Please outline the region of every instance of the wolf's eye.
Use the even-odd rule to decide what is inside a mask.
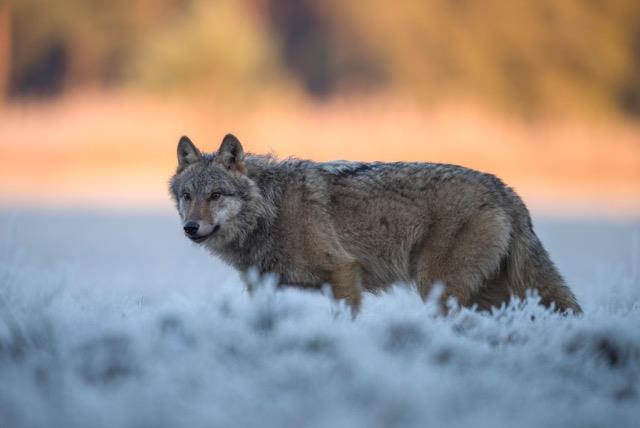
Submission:
[[[186,192],[185,191],[182,195],[182,198],[186,201],[190,201],[191,199],[191,197],[190,193]]]
[[[221,194],[217,192],[214,192],[209,196],[209,200],[213,201],[218,200],[221,196]]]

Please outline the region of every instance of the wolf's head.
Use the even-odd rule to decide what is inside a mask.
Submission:
[[[266,204],[255,182],[248,177],[242,145],[235,136],[228,134],[224,138],[216,154],[203,153],[185,136],[180,139],[177,147],[178,165],[176,173],[170,181],[170,191],[182,220],[185,236],[197,243],[204,243],[212,249],[217,249],[233,241],[241,241],[257,226],[259,219],[265,215]]]

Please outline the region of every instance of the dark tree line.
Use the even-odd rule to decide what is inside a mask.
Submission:
[[[55,96],[69,88],[86,84],[112,86],[131,84],[152,88],[180,88],[201,83],[255,90],[276,85],[296,85],[313,97],[325,98],[340,93],[364,93],[390,91],[415,97],[427,103],[444,97],[464,94],[524,112],[552,111],[560,105],[583,105],[635,116],[640,115],[640,2],[629,0],[503,1],[429,0],[347,2],[336,0],[65,0],[0,0],[0,97]]]

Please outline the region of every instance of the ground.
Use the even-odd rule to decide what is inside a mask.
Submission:
[[[485,315],[462,309],[440,317],[432,304],[423,305],[412,289],[398,286],[391,294],[366,297],[361,316],[353,322],[344,307],[336,306],[324,295],[293,290],[275,291],[266,277],[253,297],[246,295],[236,273],[182,237],[175,214],[44,213],[0,213],[0,427],[210,427],[231,426],[318,427],[456,426],[635,427],[640,417],[640,225],[637,221],[537,220],[536,229],[570,283],[586,313],[580,318],[558,316],[535,305],[535,297]]]

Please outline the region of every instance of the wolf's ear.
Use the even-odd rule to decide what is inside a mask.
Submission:
[[[217,154],[217,161],[229,170],[234,170],[244,174],[246,174],[246,168],[244,162],[244,152],[240,142],[233,134],[228,134],[224,137]]]
[[[178,171],[181,171],[189,165],[198,162],[202,157],[201,153],[197,148],[191,141],[187,136],[182,136],[179,141],[177,148],[178,166]]]

